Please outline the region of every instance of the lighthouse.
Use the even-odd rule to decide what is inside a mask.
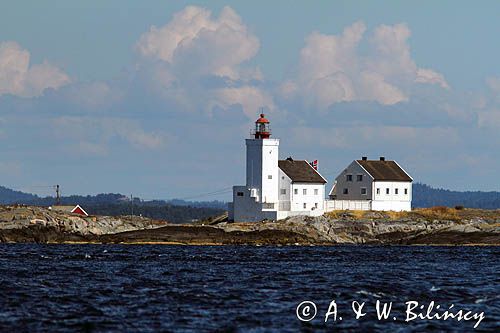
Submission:
[[[265,118],[265,114],[261,114],[255,123],[255,130],[251,139],[246,139],[246,184],[251,193],[251,197],[255,198],[256,202],[263,202],[265,209],[274,209],[278,201],[278,161],[279,139],[271,139],[271,132],[269,120]]]
[[[296,215],[302,215],[317,216],[323,214],[324,204],[324,190],[326,181],[310,163],[304,160],[294,160],[290,157],[285,160],[279,160],[279,139],[271,138],[271,131],[270,122],[262,112],[256,122],[250,138],[246,138],[246,185],[233,186],[233,200],[228,207],[228,217],[229,221],[248,222],[266,220],[277,220]]]

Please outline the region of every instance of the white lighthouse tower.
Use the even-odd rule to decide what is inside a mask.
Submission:
[[[278,157],[279,139],[270,139],[271,133],[269,120],[266,119],[264,114],[261,114],[259,119],[257,120],[253,139],[246,139],[246,158],[247,162],[246,169],[246,183],[251,192],[251,196],[255,198],[257,202],[261,202],[269,209],[273,205],[278,203]]]
[[[229,203],[228,220],[240,222],[249,222],[265,220],[277,220],[296,215],[318,216],[324,213],[324,197],[326,180],[319,173],[315,167],[305,160],[294,160],[290,157],[285,160],[279,161],[279,140],[271,137],[270,123],[262,113],[255,123],[255,129],[251,139],[246,139],[246,185],[233,187],[233,202]]]
[[[255,130],[251,139],[246,139],[246,186],[233,186],[233,201],[229,207],[229,219],[237,221],[256,221],[264,219],[275,219],[279,204],[279,169],[278,165],[279,139],[270,138],[271,134],[270,123],[263,113],[255,123]]]

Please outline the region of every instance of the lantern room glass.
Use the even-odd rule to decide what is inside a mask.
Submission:
[[[257,123],[256,126],[256,132],[264,133],[268,133],[270,131],[269,127],[269,123]]]

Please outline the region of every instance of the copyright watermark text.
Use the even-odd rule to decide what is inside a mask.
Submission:
[[[398,306],[392,302],[382,302],[377,300],[375,304],[368,304],[365,302],[351,301],[350,306],[340,310],[336,301],[332,300],[326,308],[320,313],[316,304],[312,301],[307,300],[299,303],[296,307],[296,315],[297,319],[303,322],[308,322],[313,320],[318,317],[326,323],[330,321],[336,322],[343,320],[341,313],[345,316],[356,320],[360,320],[372,311],[375,314],[378,321],[388,320],[397,321],[399,320],[405,323],[420,320],[454,320],[458,322],[464,321],[465,322],[472,321],[474,324],[473,328],[478,328],[481,322],[485,317],[484,312],[475,312],[470,310],[460,309],[456,308],[454,304],[446,307],[432,301],[429,303],[420,303],[416,301],[406,301],[401,308],[401,312],[394,310]]]

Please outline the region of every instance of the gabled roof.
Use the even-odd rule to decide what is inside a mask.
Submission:
[[[279,168],[294,182],[307,183],[319,183],[323,184],[327,182],[307,161],[303,160],[294,160],[289,159],[285,160],[279,160],[278,163]]]
[[[78,214],[82,214],[86,216],[90,215],[79,205],[76,205],[72,211],[70,212],[73,213]]]
[[[88,213],[79,205],[56,205],[49,207],[53,210],[69,213],[84,214],[82,215],[88,216]]]
[[[357,160],[357,163],[361,166],[373,177],[375,181],[399,181],[410,182],[414,180],[394,161],[384,160],[385,161],[377,160]]]

